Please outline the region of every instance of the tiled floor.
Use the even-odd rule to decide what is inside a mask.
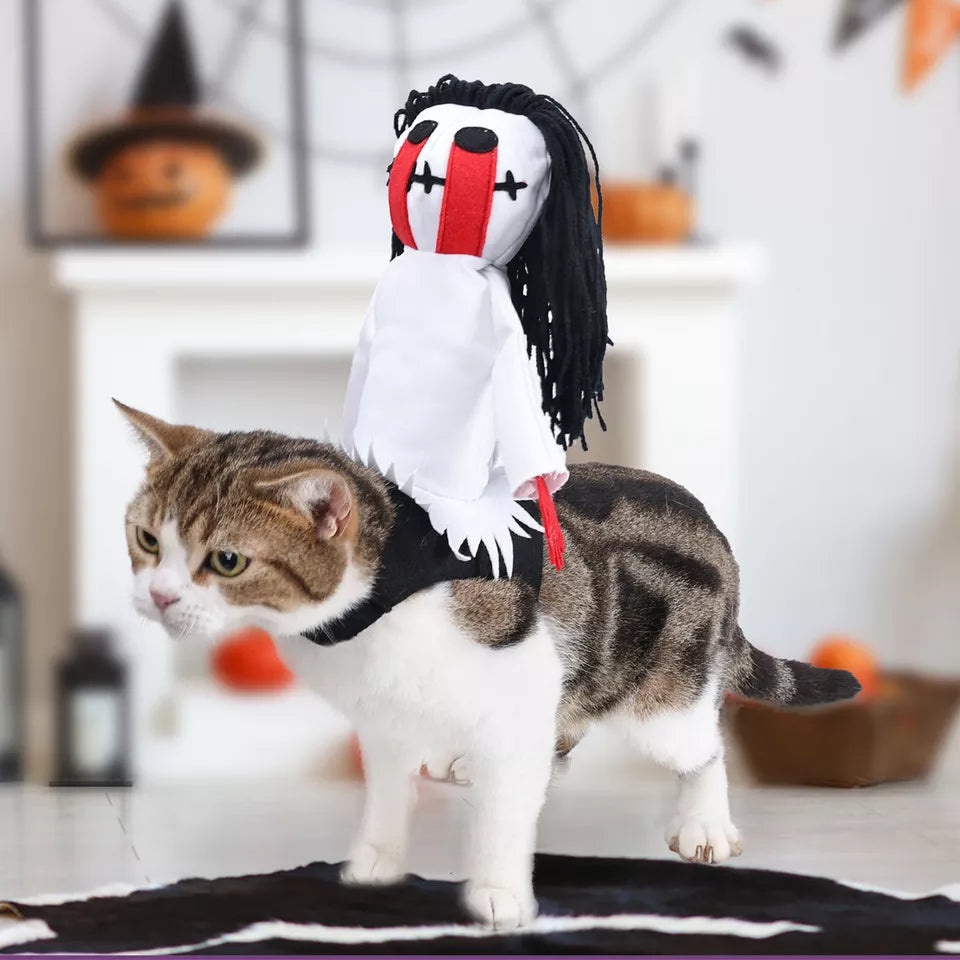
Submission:
[[[359,817],[362,789],[359,784],[315,782],[169,786],[117,791],[54,790],[33,786],[0,789],[0,899],[41,893],[77,891],[112,883],[155,883],[189,875],[225,875],[281,869],[317,859],[342,860]],[[929,785],[891,785],[856,791],[764,788],[734,784],[732,791],[733,816],[745,836],[745,853],[735,866],[772,868],[831,876],[905,890],[922,891],[960,882],[960,777],[948,772]],[[557,782],[541,818],[540,850],[568,853],[647,857],[670,857],[662,841],[662,823],[673,792],[668,781],[635,773],[605,779],[588,765]],[[413,845],[412,870],[434,876],[457,876],[459,840],[470,799],[469,789],[423,782]]]

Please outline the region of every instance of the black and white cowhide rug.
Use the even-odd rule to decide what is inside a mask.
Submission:
[[[893,894],[818,878],[749,869],[727,869],[664,861],[608,859],[539,855],[534,880],[541,910],[540,917],[525,930],[497,935],[471,924],[460,909],[457,884],[413,878],[399,887],[351,888],[338,883],[338,866],[319,863],[273,874],[213,879],[188,879],[167,886],[130,890],[103,890],[79,897],[41,897],[9,903],[0,914],[0,952],[293,954],[297,953],[518,954],[535,953],[610,954],[897,954],[960,953],[960,887],[929,895]]]

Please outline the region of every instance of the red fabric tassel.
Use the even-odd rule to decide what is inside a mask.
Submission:
[[[563,533],[553,500],[542,476],[537,476],[536,481],[538,496],[538,502],[550,561],[557,570],[562,570],[564,564],[563,557],[565,542]]]

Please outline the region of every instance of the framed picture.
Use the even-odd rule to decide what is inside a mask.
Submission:
[[[309,239],[309,175],[301,0],[22,0],[25,37],[25,142],[27,221],[30,242],[36,246],[160,243],[246,248],[303,246]]]

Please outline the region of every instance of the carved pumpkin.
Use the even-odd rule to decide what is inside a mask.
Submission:
[[[663,243],[677,243],[689,237],[693,224],[693,203],[686,193],[674,186],[654,183],[614,183],[605,185],[603,190],[604,208],[603,233],[605,239],[616,242]]]
[[[114,237],[144,239],[195,238],[205,236],[226,208],[232,189],[231,173],[219,150],[203,142],[180,142],[173,140],[147,140],[123,147],[104,163],[97,180],[97,200],[99,217],[106,231]]]
[[[225,209],[230,197],[233,179],[246,174],[258,164],[262,151],[258,138],[242,126],[198,110],[201,89],[182,5],[178,0],[169,0],[135,85],[129,109],[121,117],[83,132],[68,151],[69,166],[83,179],[95,185],[99,217],[106,231],[116,238],[158,240],[194,239],[205,236]]]

